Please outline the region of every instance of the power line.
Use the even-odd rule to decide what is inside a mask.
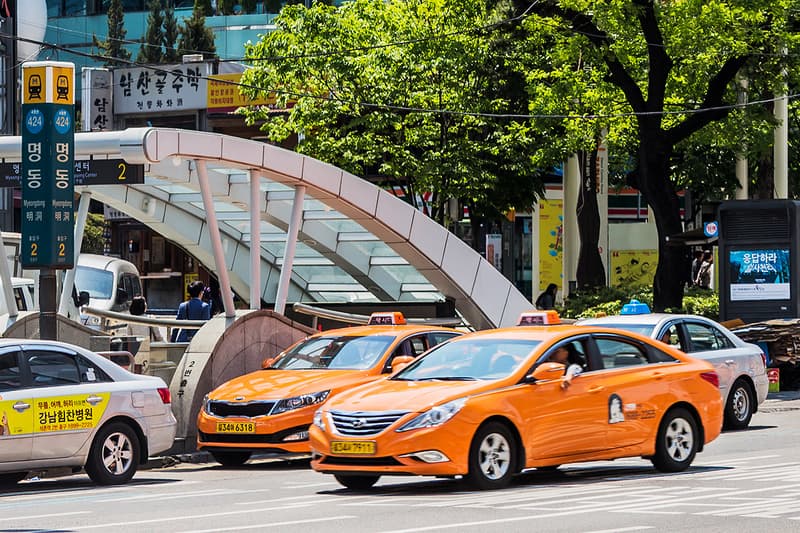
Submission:
[[[474,112],[426,108],[369,102],[291,91],[280,88],[267,88],[243,83],[217,79],[210,76],[199,75],[190,77],[256,90],[260,92],[280,94],[294,99],[305,98],[334,102],[371,109],[379,109],[409,113],[418,113],[494,119],[526,120],[530,119],[555,120],[596,120],[637,117],[688,115],[723,110],[727,110],[765,104],[785,98],[789,100],[797,99],[800,95],[796,93],[784,96],[750,101],[744,104],[737,103],[728,105],[693,109],[617,113],[603,114],[531,114]],[[15,39],[19,41],[36,44],[45,48],[53,49],[98,61],[109,60],[132,67],[138,67],[160,73],[188,78],[187,75],[153,65],[143,65],[131,60],[111,58],[97,54],[86,53],[49,43],[7,34],[0,32],[0,37]]]

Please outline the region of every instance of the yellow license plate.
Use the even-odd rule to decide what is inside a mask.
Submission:
[[[331,441],[331,452],[337,454],[366,455],[371,455],[376,453],[376,443],[373,441]]]
[[[216,426],[216,433],[255,433],[255,423],[249,422],[218,422]]]

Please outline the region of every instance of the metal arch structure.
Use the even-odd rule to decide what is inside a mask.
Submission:
[[[215,276],[241,294],[260,295],[266,302],[275,301],[277,310],[288,300],[309,303],[331,301],[379,301],[452,299],[459,314],[475,329],[513,325],[521,312],[533,306],[497,269],[455,235],[401,199],[350,173],[298,153],[255,141],[206,132],[160,128],[135,128],[119,131],[75,134],[75,158],[121,158],[131,164],[145,164],[145,184],[91,186],[92,197],[138,220],[183,247],[205,265],[216,265]],[[20,160],[21,137],[1,137],[0,156],[11,162]],[[232,313],[232,299],[226,302],[226,314]],[[253,279],[258,280],[257,294],[250,286]],[[257,242],[257,255],[250,247]],[[260,225],[254,233],[253,222]]]

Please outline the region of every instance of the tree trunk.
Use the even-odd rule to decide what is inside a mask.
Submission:
[[[680,207],[679,200],[670,180],[669,162],[672,150],[662,131],[642,131],[638,167],[628,178],[629,183],[640,191],[653,213],[656,222],[658,235],[658,264],[653,285],[654,311],[663,311],[671,308],[678,309],[682,307],[683,287],[689,266],[686,262],[685,246],[667,245],[667,237],[683,232],[683,228],[680,216]]]
[[[578,288],[606,286],[606,276],[598,246],[600,227],[600,218],[597,197],[599,182],[597,159],[597,151],[595,150],[589,153],[582,151],[578,153],[579,169],[581,182],[577,206],[577,218],[580,241],[580,247],[576,275]]]

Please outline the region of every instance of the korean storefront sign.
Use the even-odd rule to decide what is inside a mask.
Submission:
[[[74,64],[63,62],[23,62],[21,171],[22,192],[21,228],[22,232],[21,263],[24,268],[72,268],[74,264],[73,205],[74,139]]]
[[[111,72],[104,68],[92,68],[84,67],[81,72],[82,84],[81,114],[83,131],[104,131],[113,129],[112,100],[112,87]]]
[[[206,108],[208,77],[211,73],[211,63],[188,63],[176,65],[159,65],[155,67],[116,68],[113,73],[113,111],[114,115],[131,114],[160,113],[168,112],[197,110]]]

